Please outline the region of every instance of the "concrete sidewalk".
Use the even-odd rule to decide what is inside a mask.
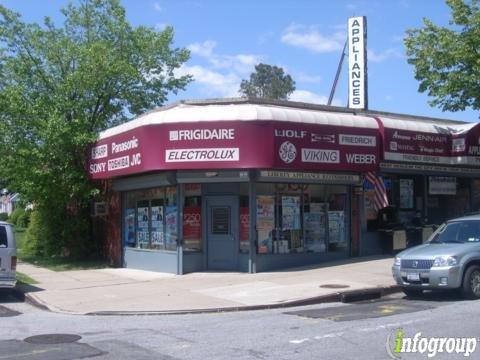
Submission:
[[[19,263],[16,269],[39,282],[33,286],[19,286],[28,300],[56,312],[75,314],[133,314],[214,311],[277,307],[312,302],[335,301],[341,292],[377,289],[384,289],[388,292],[396,288],[391,273],[392,258],[364,258],[323,264],[319,266],[298,268],[253,274],[226,272],[208,272],[194,273],[180,276],[169,274],[127,269],[104,269],[56,272],[25,263]]]

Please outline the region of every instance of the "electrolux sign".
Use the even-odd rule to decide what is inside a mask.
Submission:
[[[366,46],[366,17],[362,16],[363,17],[357,17],[349,18],[348,23],[349,75],[349,108],[362,109],[367,109],[368,107],[367,67]]]
[[[230,127],[220,127],[218,128],[211,128],[181,129],[169,130],[169,140],[171,144],[178,142],[188,143],[189,147],[181,148],[165,149],[165,162],[170,163],[191,162],[189,163],[202,162],[236,162],[240,161],[240,148],[235,146],[235,129]],[[210,146],[205,146],[209,142],[215,142]],[[220,140],[223,146],[218,145]]]

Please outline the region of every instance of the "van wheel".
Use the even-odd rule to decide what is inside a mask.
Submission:
[[[466,271],[463,279],[462,290],[462,295],[467,299],[480,299],[480,266],[474,265],[469,267],[468,267]]]
[[[403,288],[402,289],[406,296],[411,297],[418,297],[422,295],[423,291],[424,290],[419,289]]]

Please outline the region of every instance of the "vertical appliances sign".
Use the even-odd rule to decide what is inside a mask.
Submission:
[[[366,17],[362,16],[363,17],[357,17],[349,18],[348,23],[348,37],[349,59],[349,108],[362,109],[368,109],[368,103],[367,71],[366,42]]]

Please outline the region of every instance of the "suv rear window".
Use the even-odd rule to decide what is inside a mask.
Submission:
[[[0,248],[4,248],[8,247],[8,243],[7,236],[6,227],[4,226],[0,226]]]

